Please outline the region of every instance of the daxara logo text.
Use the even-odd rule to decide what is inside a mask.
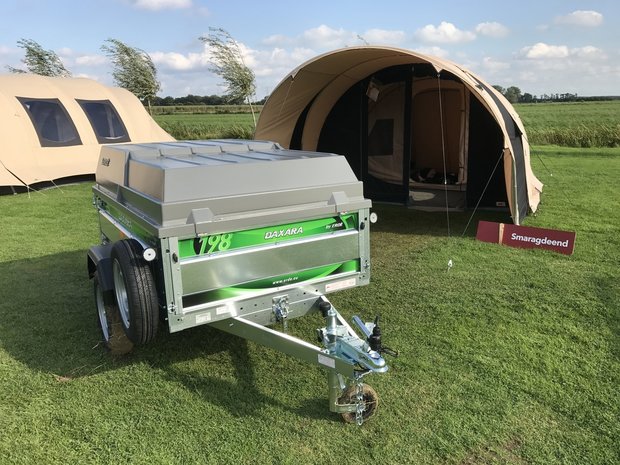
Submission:
[[[280,230],[269,231],[265,233],[264,239],[266,240],[290,236],[299,235],[303,234],[303,227],[292,227],[294,228],[289,228],[285,230],[284,229]]]

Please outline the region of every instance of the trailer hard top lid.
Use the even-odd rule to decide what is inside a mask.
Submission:
[[[284,149],[274,142],[247,140],[209,140],[143,144],[120,144],[103,146],[97,168],[95,192],[102,193],[148,218],[154,226],[194,225],[196,234],[214,231],[213,222],[220,225],[215,229],[224,230],[233,226],[222,224],[234,217],[236,229],[305,217],[326,215],[370,207],[370,201],[363,198],[363,188],[343,156],[332,154]]]

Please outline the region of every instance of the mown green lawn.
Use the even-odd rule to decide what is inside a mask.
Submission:
[[[380,219],[372,231],[372,285],[331,295],[333,303],[348,317],[357,312],[368,319],[381,313],[386,344],[401,351],[388,373],[366,378],[381,396],[378,414],[360,428],[345,424],[328,410],[325,372],[273,351],[203,326],[171,335],[162,332],[153,343],[123,358],[113,358],[100,346],[91,286],[86,275],[86,248],[98,242],[97,223],[88,183],[24,195],[0,196],[0,463],[14,464],[181,464],[185,463],[396,464],[612,464],[620,462],[620,313],[620,210],[619,205],[620,149],[577,149],[534,147],[533,169],[546,185],[538,215],[527,219],[526,225],[574,230],[578,236],[572,257],[539,250],[522,250],[474,241],[475,225],[462,234],[471,212],[450,215],[452,237],[447,236],[445,213],[425,213],[387,205],[374,205]],[[317,315],[289,322],[290,331],[313,342],[315,329],[324,323]],[[501,214],[477,212],[472,225],[480,219],[507,220]]]

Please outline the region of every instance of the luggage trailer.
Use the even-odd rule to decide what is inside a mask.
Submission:
[[[171,333],[201,325],[209,325],[327,369],[330,410],[359,425],[375,413],[378,401],[377,393],[361,380],[369,373],[385,373],[388,369],[383,353],[395,354],[383,345],[377,320],[365,323],[356,315],[350,326],[325,296],[330,293],[370,283],[369,224],[377,220],[359,182],[343,156],[285,149],[272,142],[244,140],[213,140],[102,146],[93,192],[100,225],[101,244],[88,249],[88,275],[93,279],[96,305],[105,346],[113,353],[121,354],[152,340],[163,323]],[[326,325],[316,331],[321,348],[286,333],[287,321],[320,310]]]

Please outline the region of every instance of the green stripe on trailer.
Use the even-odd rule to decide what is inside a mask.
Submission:
[[[233,298],[255,293],[261,290],[266,290],[289,285],[302,283],[306,281],[334,276],[341,274],[360,271],[360,264],[359,260],[351,260],[346,262],[314,268],[280,276],[262,279],[250,282],[184,297],[183,302],[184,307],[191,306],[203,303]]]
[[[223,252],[242,248],[292,240],[338,231],[358,229],[358,213],[352,213],[332,217],[247,230],[198,237],[179,241],[179,254],[181,259],[219,252]]]
[[[99,205],[100,209],[106,212],[116,221],[134,236],[144,241],[153,246],[156,246],[157,242],[157,238],[155,237],[137,222],[133,220],[129,215],[125,214],[123,210],[101,200],[100,199]]]

